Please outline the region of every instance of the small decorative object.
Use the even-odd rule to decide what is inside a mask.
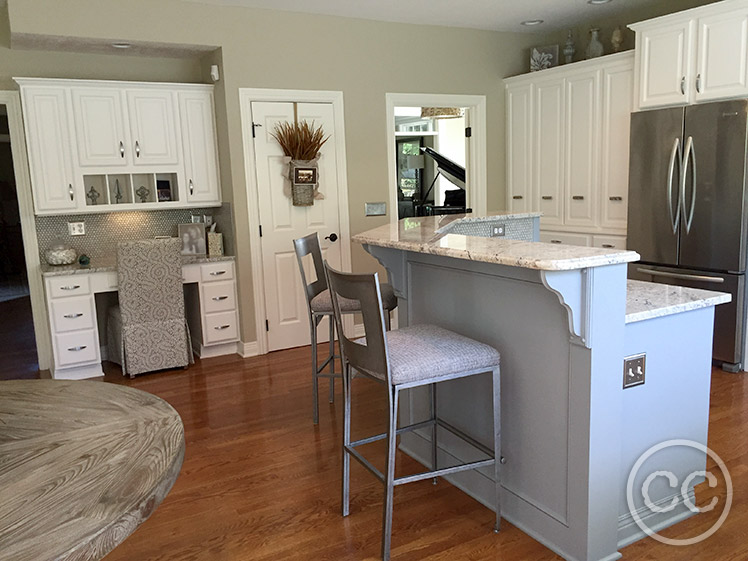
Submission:
[[[530,66],[530,71],[533,72],[553,67],[558,65],[558,45],[549,45],[551,46],[539,47],[535,47],[531,49]]]
[[[78,261],[80,265],[85,267],[90,265],[90,257],[82,253],[78,259]]]
[[[573,36],[573,31],[569,29],[563,52],[565,59],[565,63],[572,63],[574,55],[576,52]]]
[[[169,180],[157,179],[156,183],[157,193],[158,202],[164,202],[172,200],[171,191],[171,183]]]
[[[602,44],[599,39],[599,28],[594,28],[590,29],[591,36],[590,41],[586,49],[586,59],[590,59],[602,56],[604,52],[604,48]]]
[[[67,265],[75,263],[77,257],[77,253],[75,249],[71,248],[61,240],[55,240],[50,248],[45,251],[44,256],[48,264],[53,265]]]
[[[615,53],[620,52],[623,41],[623,31],[620,25],[613,32],[611,38],[611,44]]]
[[[150,191],[145,186],[141,185],[135,192],[136,195],[140,198],[140,202],[143,203],[147,202],[147,199],[149,195]]]
[[[120,186],[119,183],[119,179],[115,179],[115,204],[119,204],[123,196],[121,192]]]
[[[291,197],[294,206],[312,206],[315,199],[325,198],[318,190],[318,168],[317,164],[320,150],[330,136],[325,137],[322,126],[315,127],[313,122],[302,121],[293,123],[278,123],[271,134],[280,144],[284,153],[289,159],[288,178],[290,182],[290,193],[285,194]]]
[[[92,186],[91,185],[90,189],[86,195],[86,197],[90,199],[92,205],[96,205],[97,204],[97,200],[100,196],[100,195],[96,189]]]
[[[223,238],[222,234],[216,232],[216,224],[214,223],[207,234],[208,246],[208,254],[211,256],[222,256],[224,252],[223,245]]]
[[[205,225],[201,223],[178,224],[178,234],[182,242],[182,247],[181,254],[189,256],[202,256],[206,255],[206,246]]]

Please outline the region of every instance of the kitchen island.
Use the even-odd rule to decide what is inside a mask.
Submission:
[[[640,455],[656,443],[672,438],[690,438],[706,444],[711,356],[711,332],[715,305],[728,300],[730,296],[712,292],[656,293],[648,283],[632,284],[626,280],[627,264],[640,258],[635,252],[462,235],[443,230],[438,217],[408,218],[353,237],[384,265],[399,300],[399,325],[434,323],[496,347],[502,355],[502,516],[566,559],[581,561],[615,560],[621,557],[618,549],[645,535],[629,511],[625,491],[629,472]],[[438,416],[485,444],[491,444],[490,377],[477,375],[474,379],[444,383],[439,390]],[[475,472],[455,475],[449,480],[492,508],[491,473]],[[473,451],[445,433],[438,435],[440,464],[472,460]],[[403,403],[403,424],[428,418],[429,402],[426,392],[411,391]],[[646,353],[646,383],[624,389],[624,357]],[[670,453],[663,468],[686,474],[705,467],[705,455],[690,453]],[[401,449],[428,464],[430,445],[429,432],[402,437]],[[643,513],[636,503],[637,516],[661,528],[692,514],[683,504],[667,513]],[[655,502],[671,500],[672,490],[662,489],[652,497]]]

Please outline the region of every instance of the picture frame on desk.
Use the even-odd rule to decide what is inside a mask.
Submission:
[[[206,236],[204,223],[191,223],[187,224],[178,224],[178,235],[182,242],[181,254],[187,256],[205,256],[207,252]]]

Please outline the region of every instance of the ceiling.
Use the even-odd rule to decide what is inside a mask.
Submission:
[[[456,0],[183,0],[218,5],[238,6],[376,20],[384,21],[517,32],[543,32],[571,27],[591,20],[612,18],[619,14],[649,4],[654,0],[614,0],[607,4],[591,5],[585,0],[472,0],[468,2]],[[534,19],[546,20],[543,25],[532,27],[521,26],[521,22]]]

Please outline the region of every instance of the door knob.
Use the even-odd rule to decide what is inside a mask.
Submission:
[[[335,242],[338,238],[337,234],[335,233],[331,233],[330,235],[325,237],[324,239],[329,240],[332,242]]]

